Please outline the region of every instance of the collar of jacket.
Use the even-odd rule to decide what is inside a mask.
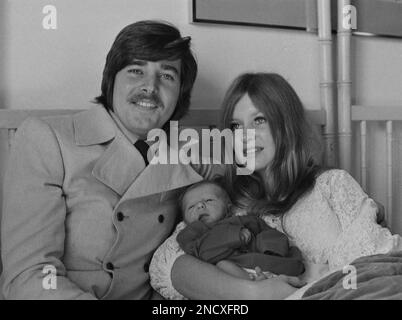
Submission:
[[[92,171],[92,175],[97,179],[115,191],[122,197],[120,202],[127,200],[164,192],[186,186],[202,180],[203,179],[190,165],[176,164],[150,164],[146,166],[140,153],[120,131],[111,117],[103,107],[95,107],[73,115],[75,141],[78,146],[87,146],[106,143],[110,141],[102,155],[97,160]]]
[[[87,146],[91,145],[100,144],[109,141],[115,137],[117,132],[116,126],[113,120],[104,107],[99,105],[91,108],[82,112],[77,113],[73,115],[74,132],[75,142],[78,146]]]

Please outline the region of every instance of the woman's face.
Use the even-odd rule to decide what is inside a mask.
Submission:
[[[271,163],[275,154],[275,146],[268,121],[263,113],[255,107],[248,95],[244,95],[239,101],[235,107],[232,115],[231,128],[232,130],[239,129],[243,129],[244,133],[242,143],[244,147],[239,150],[243,150],[243,157],[249,155],[249,153],[253,152],[255,157],[255,172],[262,174]],[[246,132],[247,129],[255,129],[255,148],[251,149],[247,149]]]

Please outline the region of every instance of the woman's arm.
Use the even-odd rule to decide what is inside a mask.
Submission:
[[[172,269],[171,275],[173,286],[182,294],[188,298],[200,300],[204,299],[217,300],[225,299],[232,300],[244,300],[251,299],[274,300],[283,299],[295,292],[297,288],[289,284],[290,283],[298,287],[304,284],[296,278],[292,277],[282,276],[261,281],[251,281],[234,277],[226,273],[215,266],[201,261],[189,255],[181,255],[175,262]]]
[[[216,265],[216,267],[230,275],[231,275],[235,277],[244,279],[249,280],[255,280],[255,278],[252,278],[248,272],[246,270],[235,263],[231,261],[227,260],[220,260]],[[263,278],[266,279],[266,277]]]
[[[4,298],[12,299],[95,299],[93,295],[83,291],[67,278],[66,271],[61,259],[64,253],[66,206],[62,188],[64,173],[62,157],[57,139],[51,128],[43,121],[31,119],[25,122],[17,131],[13,142],[5,178],[4,189],[4,201],[2,221],[2,227],[3,289]],[[56,274],[46,274],[47,270],[54,270]]]
[[[339,220],[341,232],[332,248],[328,253],[329,264],[331,269],[336,269],[345,265],[360,257],[374,254],[385,253],[401,245],[400,237],[396,235],[392,235],[388,229],[380,226],[377,222],[378,208],[375,202],[364,192],[360,186],[346,171],[340,170],[331,170],[329,176],[328,182],[327,198],[330,205]]]
[[[177,235],[185,226],[184,222],[180,222],[173,233],[154,253],[149,269],[151,284],[154,289],[166,299],[172,299],[176,300],[189,298],[190,299],[281,299],[289,295],[295,291],[297,287],[304,285],[298,278],[283,276],[262,281],[255,282],[236,278],[227,274],[219,269],[215,266],[201,261],[189,255],[185,254],[178,244],[176,240]]]

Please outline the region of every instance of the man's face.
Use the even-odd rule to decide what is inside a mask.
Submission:
[[[115,113],[126,128],[135,135],[142,138],[146,138],[149,131],[154,128],[162,128],[174,112],[179,96],[180,90],[181,64],[181,60],[162,60],[154,62],[141,60],[136,60],[118,72],[115,77],[113,96],[113,107]]]

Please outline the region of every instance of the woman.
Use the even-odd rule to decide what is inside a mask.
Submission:
[[[310,282],[329,272],[339,269],[359,257],[379,253],[385,253],[400,245],[400,237],[391,235],[390,231],[376,224],[377,205],[363,191],[356,181],[344,170],[325,170],[315,162],[311,148],[310,127],[306,121],[302,103],[293,89],[285,79],[276,74],[258,73],[254,74],[244,74],[235,79],[228,91],[223,102],[223,127],[233,129],[255,129],[255,149],[242,148],[243,152],[253,152],[255,156],[255,164],[254,173],[249,176],[236,175],[235,166],[226,173],[226,184],[235,204],[243,214],[256,214],[262,217],[267,224],[287,234],[292,243],[301,250],[307,270],[304,279]],[[175,241],[176,234],[184,225],[180,224],[173,235],[156,251],[151,266],[151,285],[166,298],[182,298],[182,296],[193,299],[248,299],[278,299],[287,297],[296,291],[301,282],[289,277],[280,277],[257,282],[238,280],[222,274],[214,266],[205,264],[183,253]]]

